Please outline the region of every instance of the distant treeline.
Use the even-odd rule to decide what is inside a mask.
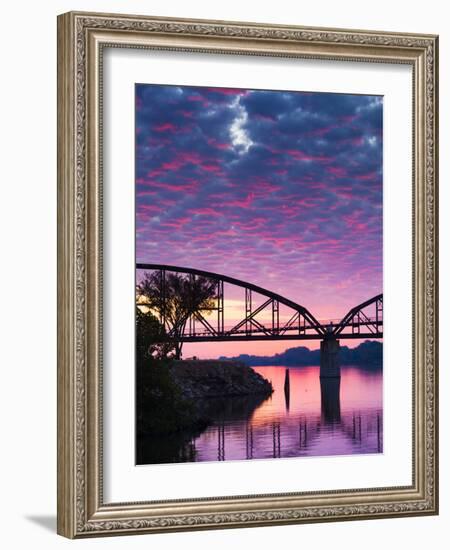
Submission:
[[[220,360],[229,360],[240,361],[250,366],[281,365],[318,365],[320,362],[320,350],[309,350],[307,347],[298,347],[290,348],[283,352],[270,356],[262,356],[243,354],[236,357],[219,357]],[[375,341],[366,341],[353,348],[341,345],[340,352],[340,359],[341,365],[355,365],[367,368],[374,369],[382,368],[382,362],[383,348],[382,343]]]

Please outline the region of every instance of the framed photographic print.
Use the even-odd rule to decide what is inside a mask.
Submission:
[[[75,537],[436,514],[438,509],[437,458],[437,36],[71,12],[58,17],[58,533]]]

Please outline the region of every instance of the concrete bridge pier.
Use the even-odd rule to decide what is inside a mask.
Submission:
[[[334,338],[326,338],[321,341],[320,350],[320,378],[340,378],[340,341]]]

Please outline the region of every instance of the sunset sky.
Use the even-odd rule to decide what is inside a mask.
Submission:
[[[207,270],[244,280],[276,292],[306,307],[319,319],[340,319],[351,307],[382,292],[382,98],[378,96],[171,86],[139,84],[136,88],[136,262],[164,263]],[[298,345],[292,341],[185,345],[185,353],[203,357],[241,353],[268,354]],[[237,315],[244,296],[235,291],[228,294],[228,305]]]

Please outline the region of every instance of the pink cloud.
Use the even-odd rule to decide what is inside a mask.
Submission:
[[[308,132],[307,133],[308,136],[319,137],[321,137],[325,135],[332,130],[338,127],[336,126],[338,125],[331,125],[329,126],[315,129]]]
[[[178,160],[175,159],[175,160],[168,162],[162,164],[160,168],[160,169],[165,170],[173,170],[175,171],[180,169],[184,164],[182,161]]]
[[[362,231],[366,232],[368,230],[368,226],[366,222],[359,221],[363,214],[363,210],[358,209],[350,214],[343,216],[343,219],[346,224],[348,228],[354,231]]]
[[[160,169],[155,169],[147,173],[147,175],[150,179],[151,178],[157,177],[163,173],[163,170],[159,168]],[[147,182],[146,181],[145,185],[149,185],[151,183]],[[142,180],[141,185],[146,180]]]
[[[203,208],[198,208],[190,209],[189,211],[192,215],[211,216],[219,216],[223,215],[221,214],[215,209],[207,207]]]
[[[206,242],[210,241],[210,237],[207,235],[197,235],[189,237],[193,243],[194,242],[199,243]]]
[[[274,166],[276,166],[280,165],[280,161],[275,158],[269,158],[266,162],[266,164]]]
[[[347,171],[346,169],[342,167],[331,166],[326,168],[327,172],[335,176],[340,177],[344,177],[347,175]]]
[[[244,231],[254,231],[255,229],[259,229],[265,225],[268,219],[260,217],[255,217],[245,222],[241,221],[234,221],[233,219],[233,225]]]
[[[196,182],[189,182],[176,184],[172,183],[154,181],[149,184],[153,187],[170,191],[185,191],[183,192],[196,191],[200,185]]]
[[[275,192],[281,190],[281,186],[273,183],[261,177],[254,177],[252,183],[251,181],[251,186],[252,190],[255,194],[260,196],[268,193]]]
[[[193,111],[181,110],[176,111],[181,114],[183,116],[188,118],[192,118],[194,115]]]
[[[205,108],[209,106],[209,102],[204,98],[198,95],[191,95],[187,97],[187,100],[193,102],[200,102]]]
[[[245,199],[237,199],[227,202],[226,206],[230,207],[234,207],[247,208],[252,205],[254,198],[254,193],[249,193]]]
[[[355,179],[364,181],[376,179],[378,176],[377,172],[373,171],[368,173],[355,176],[352,177],[355,178]]]
[[[154,196],[158,193],[155,191],[141,190],[136,193],[137,197],[152,196]]]
[[[173,160],[166,162],[162,163],[158,168],[154,169],[146,174],[150,177],[160,176],[164,171],[171,171],[169,170],[177,171],[181,168],[187,164],[199,164],[205,160],[197,153],[195,152],[179,152]]]
[[[208,87],[210,88],[206,88],[206,90],[212,92],[219,93],[223,95],[239,95],[243,96],[248,95],[249,91],[244,89],[226,88],[222,88]]]
[[[201,168],[205,171],[210,172],[214,172],[216,173],[221,172],[221,167],[217,164],[201,164]]]
[[[341,187],[335,189],[335,192],[338,197],[342,199],[348,200],[352,200],[354,198],[351,187]]]
[[[339,120],[344,123],[348,123],[346,124],[353,122],[357,117],[357,115],[347,115],[339,117]]]
[[[163,137],[163,135],[158,135],[157,137],[153,136],[149,136],[146,140],[147,144],[152,147],[157,147],[163,145],[167,145],[171,143],[171,139],[167,137]]]
[[[157,132],[161,132],[172,131],[172,132],[176,130],[176,128],[173,124],[169,123],[164,123],[153,127],[153,130]]]
[[[158,203],[164,206],[168,207],[173,206],[176,202],[176,200],[175,199],[165,198],[160,198],[159,200],[158,198]]]
[[[161,206],[154,204],[149,205],[145,204],[140,204],[138,208],[139,208],[139,211],[143,211],[147,213],[158,213],[163,211],[163,209]]]
[[[270,235],[264,236],[264,240],[278,247],[282,247],[287,244],[289,244],[292,246],[292,238],[268,236]]]
[[[309,188],[316,190],[322,190],[327,188],[327,186],[322,182],[310,182],[308,185]]]
[[[227,143],[222,143],[213,138],[208,138],[207,141],[209,145],[220,150],[227,150],[231,148],[231,144]]]
[[[215,231],[214,235],[216,236],[214,237],[228,236],[226,237],[230,236],[234,237],[239,235],[238,234],[234,229],[230,228],[231,229],[219,231]]]
[[[322,162],[326,163],[331,162],[332,158],[320,155],[316,156],[312,155],[309,155],[300,150],[287,150],[287,154],[296,160],[303,161],[313,161]]]
[[[181,217],[179,218],[172,219],[170,220],[166,220],[160,223],[160,226],[167,227],[171,227],[179,229],[180,228],[187,223],[191,221],[191,217]]]
[[[197,153],[193,151],[189,152],[182,152],[178,154],[178,158],[179,158],[181,162],[186,163],[199,164],[202,160],[202,156]]]
[[[365,223],[359,222],[361,223],[355,223],[353,227],[358,231],[366,231],[367,229],[367,224]]]
[[[256,119],[273,122],[277,120],[276,117],[271,116],[258,113],[252,116]]]
[[[363,144],[364,140],[362,136],[355,138],[351,140],[351,144],[355,146],[361,146]]]

